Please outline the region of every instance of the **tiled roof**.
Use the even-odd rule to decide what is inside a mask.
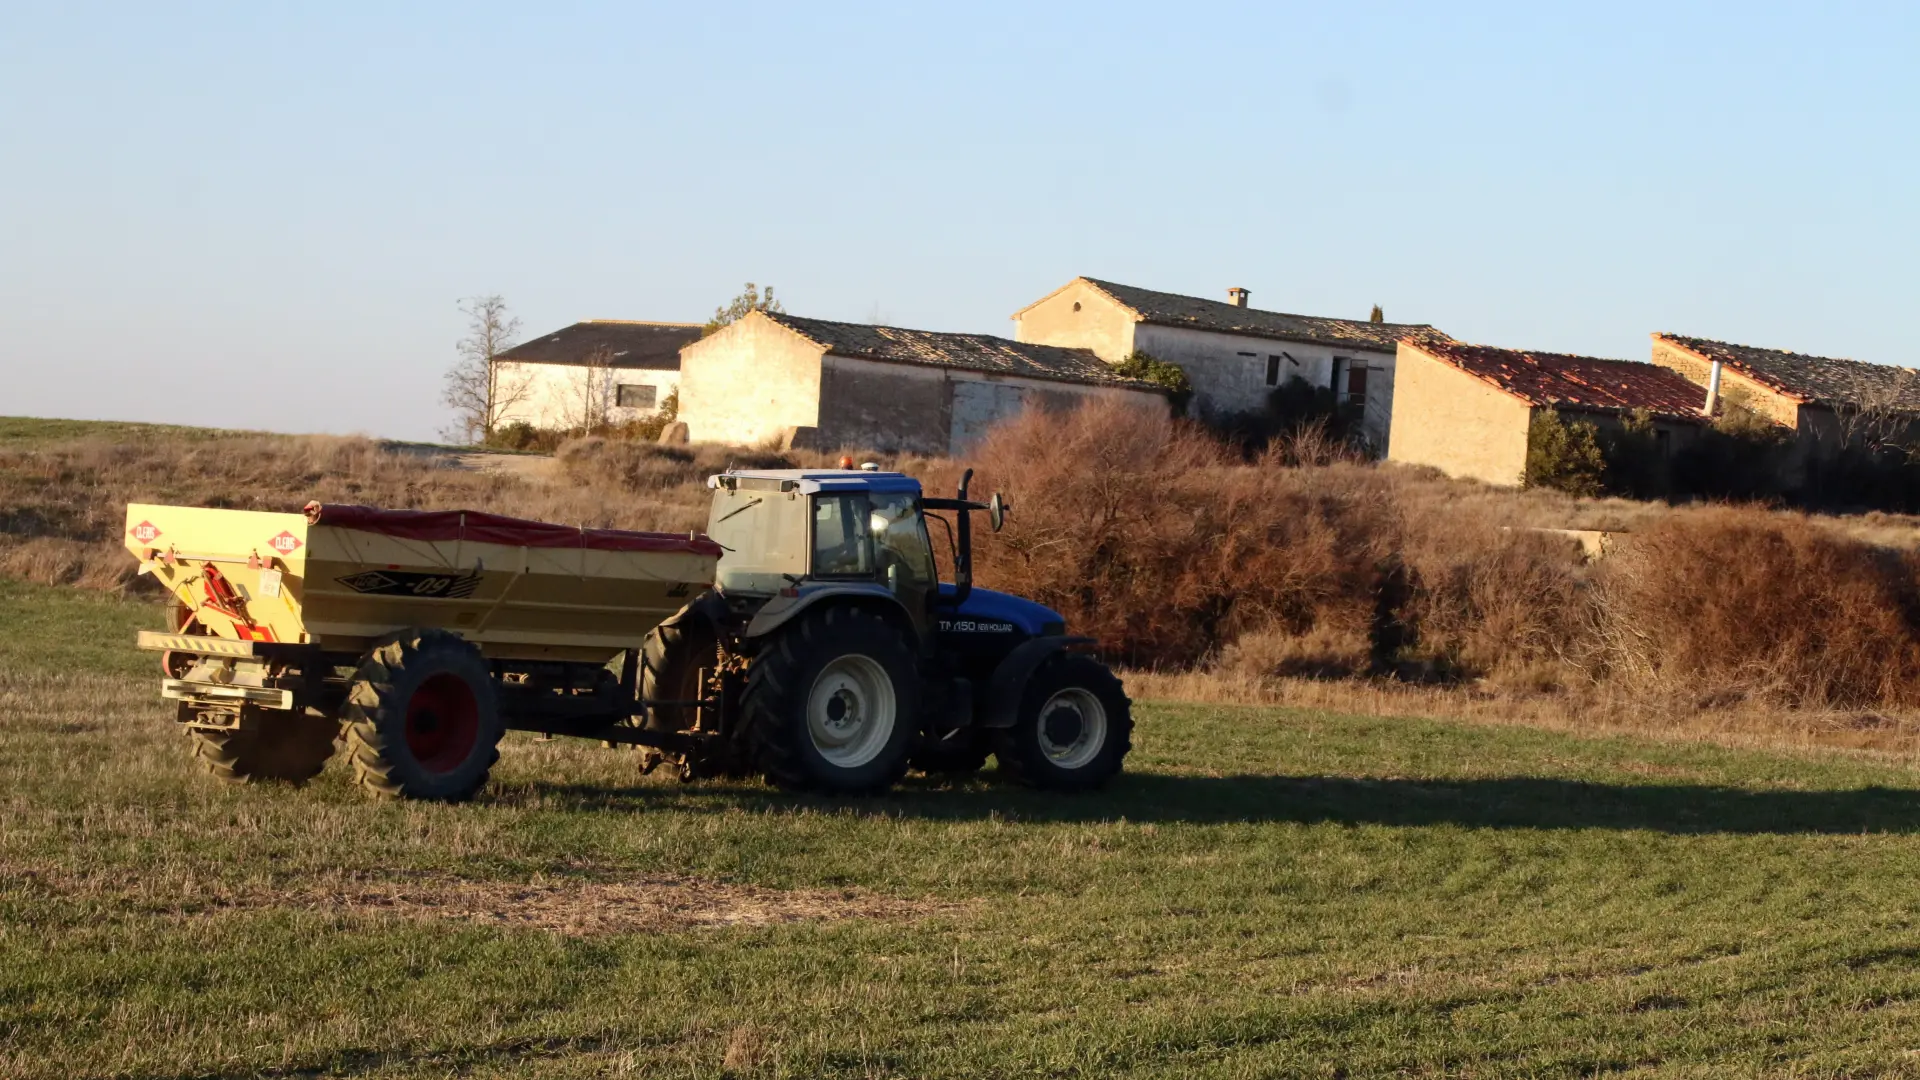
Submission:
[[[764,313],[766,317],[835,353],[843,356],[1067,382],[1118,386],[1156,391],[1160,388],[1144,381],[1122,377],[1090,350],[1024,343],[989,335],[926,331],[805,318],[781,313]]]
[[[1290,314],[1234,305],[1228,302],[1157,291],[1088,278],[1081,279],[1152,324],[1192,328],[1276,340],[1303,342],[1391,353],[1400,339],[1449,340],[1446,336],[1427,324],[1397,324]]]
[[[1705,403],[1705,389],[1670,369],[1648,363],[1487,347],[1455,342],[1420,343],[1420,350],[1496,386],[1532,405],[1605,412],[1627,412],[1643,409],[1655,415],[1706,422],[1700,411]]]
[[[1796,400],[1832,406],[1887,403],[1900,410],[1920,412],[1920,373],[1906,367],[1808,355],[1662,333],[1654,338],[1679,347],[1706,361],[1716,360],[1767,387]]]
[[[596,352],[604,356],[608,367],[628,369],[679,370],[679,349],[702,336],[701,324],[593,320],[583,321],[519,345],[499,354],[497,359],[523,363],[571,365],[585,365]]]

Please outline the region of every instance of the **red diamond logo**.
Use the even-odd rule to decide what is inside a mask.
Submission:
[[[269,545],[283,554],[289,554],[301,547],[303,543],[289,531],[284,531],[269,541]]]
[[[161,535],[161,530],[150,522],[144,520],[129,530],[130,536],[142,543],[150,543]]]

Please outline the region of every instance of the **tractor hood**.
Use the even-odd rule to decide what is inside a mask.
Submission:
[[[1009,594],[975,586],[965,602],[955,614],[971,620],[1010,623],[1019,632],[1033,636],[1064,633],[1064,620],[1060,614],[1038,603]],[[950,604],[956,592],[955,585],[943,582],[940,587],[941,598]]]

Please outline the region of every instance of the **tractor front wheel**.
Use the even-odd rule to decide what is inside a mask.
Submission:
[[[784,788],[838,794],[859,794],[885,790],[903,777],[918,731],[918,688],[913,655],[901,631],[876,614],[851,606],[804,614],[755,657],[742,699],[742,722],[754,762],[769,782]]]
[[[244,705],[239,728],[188,727],[195,759],[208,773],[226,782],[241,784],[268,781],[302,784],[318,776],[333,753],[340,726],[336,720],[300,712],[272,712]],[[180,709],[190,711],[191,707],[182,702]]]
[[[1120,772],[1124,758],[1131,748],[1132,721],[1129,701],[1120,682],[1105,665],[1086,655],[1062,653],[1047,662],[1029,678],[1013,727],[995,732],[994,750],[1001,769],[1019,781],[1045,790],[1076,791],[1098,787]]]
[[[476,647],[445,630],[414,630],[387,639],[364,658],[354,676],[345,707],[350,751],[358,784],[379,797],[454,802],[469,799],[486,783],[504,733],[489,665]]]

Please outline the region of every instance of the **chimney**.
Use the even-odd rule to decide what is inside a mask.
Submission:
[[[1703,415],[1710,418],[1715,414],[1719,395],[1722,373],[1722,362],[1716,357],[1711,363],[1705,403],[1702,410]]]
[[[1247,289],[1239,287],[1232,287],[1228,291],[1229,302],[1234,306],[1243,308],[1248,306],[1249,294]]]

